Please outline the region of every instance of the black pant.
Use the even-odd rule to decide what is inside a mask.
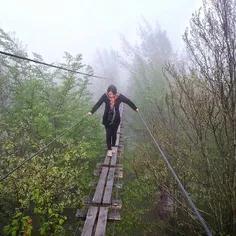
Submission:
[[[113,124],[105,126],[106,132],[106,138],[107,146],[108,150],[112,150],[111,146],[115,146],[116,145],[116,141],[117,131],[119,124]]]

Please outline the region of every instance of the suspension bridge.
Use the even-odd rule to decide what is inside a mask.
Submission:
[[[101,163],[97,163],[94,175],[98,177],[98,181],[90,184],[95,186],[95,190],[93,198],[88,197],[84,200],[84,204],[89,208],[85,211],[77,210],[76,217],[80,220],[84,220],[84,225],[81,231],[81,236],[104,236],[106,233],[107,222],[119,222],[121,218],[119,211],[122,206],[121,200],[117,199],[118,194],[118,190],[122,188],[122,184],[118,181],[123,177],[123,165],[119,163],[122,158],[123,150],[124,152],[123,137],[124,132],[123,119],[123,106],[120,107],[121,122],[118,129],[116,145],[113,149],[112,157],[105,156]],[[178,177],[159,145],[140,113],[139,114],[140,118],[146,129],[160,153],[168,168],[178,184],[179,187],[189,204],[206,233],[206,235],[211,236],[212,234],[200,214]],[[26,159],[19,165],[2,177],[0,179],[0,183],[9,176],[19,169],[33,158],[44,151],[49,146],[68,132],[88,117],[86,116],[74,124],[33,155]],[[103,79],[108,79],[103,77],[91,74],[70,70],[50,64],[34,60],[20,56],[0,51],[0,54],[48,66],[63,70],[66,70],[70,72],[92,77]]]
[[[118,211],[122,206],[122,201],[117,199],[118,194],[114,194],[114,189],[120,189],[123,185],[119,183],[119,179],[123,177],[123,165],[118,163],[121,158],[124,148],[122,138],[124,132],[122,116],[123,114],[123,106],[121,106],[120,112],[121,118],[121,122],[118,128],[117,135],[116,145],[113,149],[112,157],[105,156],[102,163],[98,163],[94,172],[94,175],[99,177],[98,182],[93,183],[96,187],[96,189],[93,197],[91,200],[89,197],[84,200],[84,203],[89,206],[88,211],[77,211],[76,217],[81,220],[86,220],[82,232],[81,236],[87,236],[91,235],[100,236],[105,235],[106,229],[106,225],[108,221],[115,223],[120,221],[120,215]]]

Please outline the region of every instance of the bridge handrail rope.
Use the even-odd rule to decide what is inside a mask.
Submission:
[[[193,210],[203,228],[208,236],[212,236],[212,234],[208,227],[207,226],[204,220],[200,214],[198,210],[188,194],[180,180],[168,160],[164,153],[160,147],[157,141],[151,132],[145,121],[139,111],[139,115],[143,123],[153,140],[156,146],[159,150],[161,154],[169,169],[173,175],[183,193]]]
[[[0,50],[0,54],[4,54],[3,55],[12,57],[28,61],[43,65],[50,67],[51,67],[63,70],[74,73],[90,77],[92,77],[100,79],[109,79],[101,76],[99,76],[95,75],[86,73],[73,70],[51,64],[35,60],[25,57],[24,57],[17,55],[1,51]]]
[[[1,182],[11,175],[12,174],[17,170],[19,169],[25,164],[29,161],[36,156],[41,153],[48,147],[53,143],[59,139],[67,133],[76,126],[83,122],[87,117],[89,115],[85,115],[84,117],[77,122],[72,125],[59,135],[50,142],[47,144],[42,148],[28,158],[23,161],[22,163],[17,166],[12,170],[2,177],[0,178],[0,182]]]

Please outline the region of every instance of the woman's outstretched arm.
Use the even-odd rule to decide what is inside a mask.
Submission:
[[[99,100],[94,106],[92,109],[89,113],[89,115],[90,115],[96,112],[96,111],[102,104],[105,100],[105,96],[107,95],[103,94]]]
[[[123,102],[130,106],[132,109],[138,112],[139,111],[135,104],[129,99],[122,94],[120,94],[120,97],[122,101]]]

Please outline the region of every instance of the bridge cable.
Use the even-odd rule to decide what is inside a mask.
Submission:
[[[42,148],[25,160],[20,164],[12,170],[2,177],[0,178],[0,182],[1,182],[11,175],[12,174],[19,169],[25,164],[33,158],[44,151],[46,148],[59,139],[67,133],[73,128],[81,123],[86,119],[88,115],[85,116],[80,120],[67,129],[62,133],[55,138],[50,142],[47,144]]]
[[[101,76],[99,76],[95,75],[86,73],[73,70],[65,68],[65,67],[58,66],[51,64],[39,61],[25,57],[9,53],[1,51],[0,50],[0,54],[1,54],[12,57],[28,61],[43,65],[50,67],[51,67],[67,71],[78,74],[90,77],[92,77],[100,79],[109,79]]]
[[[157,141],[153,135],[150,130],[140,113],[139,111],[139,115],[143,123],[153,140],[156,146],[159,150],[161,154],[169,169],[173,175],[179,186],[182,191],[183,191],[184,195],[192,208],[194,212],[200,223],[204,229],[206,233],[208,236],[212,236],[212,235],[211,231],[210,231],[201,215],[189,196],[189,195],[185,189],[177,175],[166,157],[159,145]]]

